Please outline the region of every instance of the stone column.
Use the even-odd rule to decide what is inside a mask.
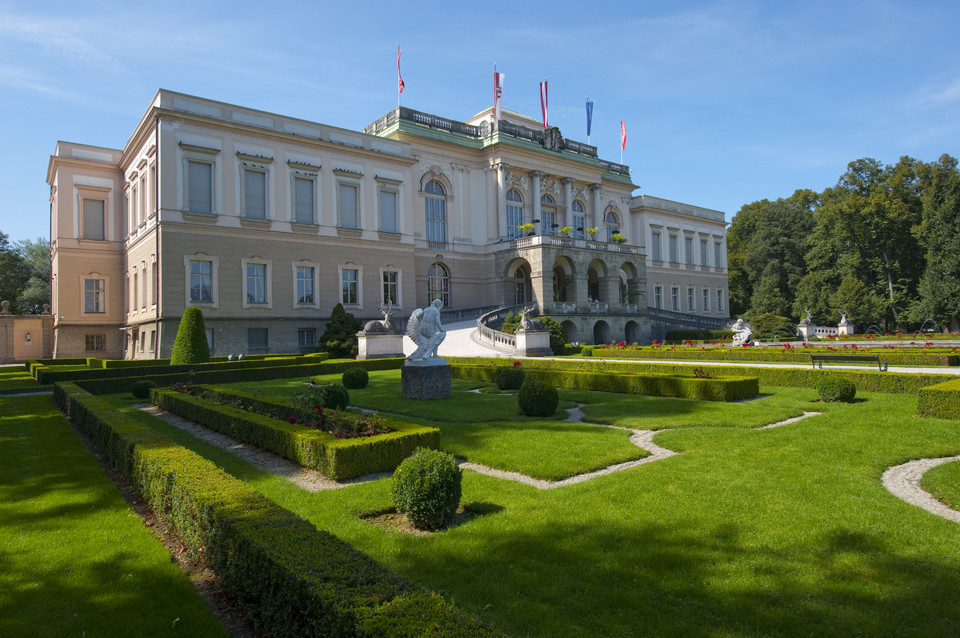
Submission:
[[[586,223],[586,227],[598,227],[602,226],[601,194],[601,184],[598,183],[590,185],[591,199],[591,209],[588,214],[589,219]]]
[[[506,172],[508,165],[502,162],[495,163],[497,186],[497,235],[505,237],[507,234],[506,203]]]
[[[564,199],[561,210],[561,219],[558,220],[560,227],[573,226],[571,209],[572,199],[572,184],[574,180],[568,177],[562,180],[564,188]]]
[[[531,179],[532,219],[541,219],[540,195],[541,185],[541,179],[543,175],[542,171],[533,170],[529,174]]]

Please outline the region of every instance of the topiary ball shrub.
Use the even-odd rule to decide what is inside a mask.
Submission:
[[[332,384],[321,387],[320,392],[323,407],[331,409],[341,410],[345,410],[349,403],[349,394],[347,388],[340,384]]]
[[[398,512],[402,513],[418,530],[436,530],[443,526],[446,520],[456,512],[461,496],[461,485],[462,471],[457,467],[454,457],[447,453],[426,448],[417,448],[413,455],[403,461],[394,472],[392,491],[394,504]]]
[[[342,376],[342,383],[345,388],[350,389],[362,389],[368,386],[369,379],[369,375],[367,370],[359,366],[353,366],[345,370]]]
[[[856,387],[854,383],[847,378],[837,375],[829,375],[822,378],[818,381],[816,389],[821,400],[825,402],[851,402],[854,398],[856,394]]]
[[[533,381],[528,381],[522,385],[518,394],[518,405],[523,414],[529,416],[549,416],[555,412],[559,403],[559,395],[557,389],[549,384]]]
[[[202,363],[209,361],[210,356],[202,312],[200,308],[192,306],[185,309],[179,324],[169,363],[175,365]]]
[[[521,388],[525,378],[525,374],[523,368],[517,365],[518,361],[511,366],[499,366],[494,369],[493,380],[500,390],[517,390]]]
[[[158,387],[158,384],[151,380],[137,380],[132,385],[131,392],[134,397],[140,399],[149,399],[150,389]]]

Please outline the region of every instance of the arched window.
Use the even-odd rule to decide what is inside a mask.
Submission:
[[[450,301],[449,274],[445,266],[438,262],[434,262],[428,269],[427,277],[428,281],[428,303],[432,303],[436,299],[441,299],[445,307],[450,307]]]
[[[507,238],[510,239],[520,237],[522,233],[518,228],[523,222],[523,202],[522,197],[517,190],[512,189],[507,192],[506,199],[506,212]]]
[[[446,240],[446,215],[445,206],[446,202],[444,189],[438,181],[429,181],[424,188],[425,199],[426,239],[434,247],[444,247]]]
[[[552,197],[544,194],[541,198],[541,232],[544,234],[556,234],[558,226],[556,222],[556,208],[555,203]]]
[[[612,240],[612,235],[620,232],[620,223],[617,215],[614,211],[610,211],[606,214],[605,223],[607,231],[607,237],[608,241]]]
[[[573,236],[577,238],[584,238],[585,234],[583,230],[585,223],[585,210],[583,205],[580,201],[574,200],[571,205],[572,217]]]

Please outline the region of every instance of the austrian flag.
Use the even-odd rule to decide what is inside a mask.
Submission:
[[[397,67],[398,69],[398,93],[402,93],[404,91],[405,85],[401,75],[400,65],[400,61],[401,51],[399,43],[398,45]]]

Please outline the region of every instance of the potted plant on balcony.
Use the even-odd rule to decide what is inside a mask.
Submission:
[[[627,238],[621,233],[613,233],[611,236],[611,240],[618,245],[622,245],[627,242]]]
[[[517,227],[523,235],[532,235],[535,228],[535,224],[531,223],[525,223]]]
[[[599,227],[594,227],[592,228],[584,228],[585,232],[589,235],[591,240],[595,238],[596,233],[599,231]]]
[[[565,226],[561,228],[560,228],[558,232],[561,236],[568,237],[569,237],[569,233],[574,229],[570,226]]]

